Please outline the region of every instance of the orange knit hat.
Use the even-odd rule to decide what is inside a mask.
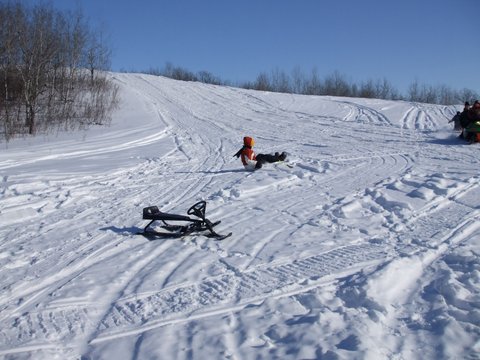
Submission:
[[[250,147],[253,147],[254,145],[254,139],[250,137],[245,137],[243,138],[244,146]]]

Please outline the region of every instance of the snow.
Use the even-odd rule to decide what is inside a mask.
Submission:
[[[460,142],[448,123],[458,108],[407,102],[277,94],[178,81],[148,75],[112,73],[111,78],[120,86],[121,106],[116,110],[110,127],[98,127],[79,133],[59,133],[1,143],[0,165],[0,358],[12,359],[480,359],[480,200],[478,147]],[[134,234],[146,225],[141,209],[156,204],[162,211],[182,214],[198,200],[207,200],[207,218],[222,221],[217,232],[234,234],[221,242],[198,234],[179,239],[150,240]],[[257,172],[247,172],[234,156],[246,135],[256,138],[256,152],[288,151],[292,169],[284,164],[266,165]]]

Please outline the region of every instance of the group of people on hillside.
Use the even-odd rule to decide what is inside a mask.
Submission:
[[[480,101],[476,100],[472,106],[467,102],[465,102],[463,111],[458,113],[454,116],[450,122],[454,122],[454,129],[461,131],[459,138],[465,139],[471,143],[480,141]]]

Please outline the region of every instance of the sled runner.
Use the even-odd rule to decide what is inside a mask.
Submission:
[[[212,222],[205,217],[206,203],[205,201],[199,201],[188,209],[187,214],[195,216],[195,218],[188,216],[174,214],[161,212],[157,206],[150,206],[143,209],[143,219],[150,221],[139,234],[151,238],[177,238],[198,232],[208,231],[206,236],[214,238],[217,240],[222,240],[232,235],[231,232],[225,235],[219,234],[212,229],[221,222],[220,221]],[[159,225],[162,231],[157,230],[150,226],[156,221],[161,221],[163,225]],[[179,222],[184,225],[172,224],[172,222]]]

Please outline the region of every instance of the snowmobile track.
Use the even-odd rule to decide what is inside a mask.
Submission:
[[[103,320],[99,327],[99,336],[91,342],[96,342],[143,332],[149,329],[173,323],[183,322],[195,318],[233,311],[240,309],[249,304],[263,302],[266,298],[290,295],[303,292],[319,286],[319,282],[326,280],[328,276],[338,277],[356,271],[360,268],[383,261],[388,257],[384,247],[376,244],[361,244],[348,246],[332,250],[325,253],[290,262],[261,265],[243,272],[230,268],[231,273],[212,278],[208,278],[198,283],[180,284],[175,287],[154,294],[150,293],[145,297],[140,294],[134,299],[130,298],[125,301],[120,300],[113,304],[111,313]]]
[[[239,310],[250,304],[260,303],[268,298],[285,296],[304,292],[321,285],[324,281],[355,272],[362,268],[383,262],[389,257],[383,246],[368,243],[342,247],[317,255],[291,261],[259,265],[248,270],[242,271],[227,265],[228,272],[217,277],[211,277],[196,283],[179,284],[157,292],[120,299],[111,304],[111,309],[98,324],[92,324],[89,314],[99,312],[94,303],[75,303],[56,306],[52,305],[38,311],[27,312],[1,322],[0,328],[6,329],[16,328],[16,333],[0,331],[0,335],[11,348],[31,348],[32,338],[37,348],[58,341],[66,341],[64,329],[69,327],[68,338],[90,337],[89,342],[94,343],[139,333],[164,325],[183,322],[202,317]],[[0,354],[9,354],[8,350],[0,348]],[[93,334],[90,329],[96,329]]]

